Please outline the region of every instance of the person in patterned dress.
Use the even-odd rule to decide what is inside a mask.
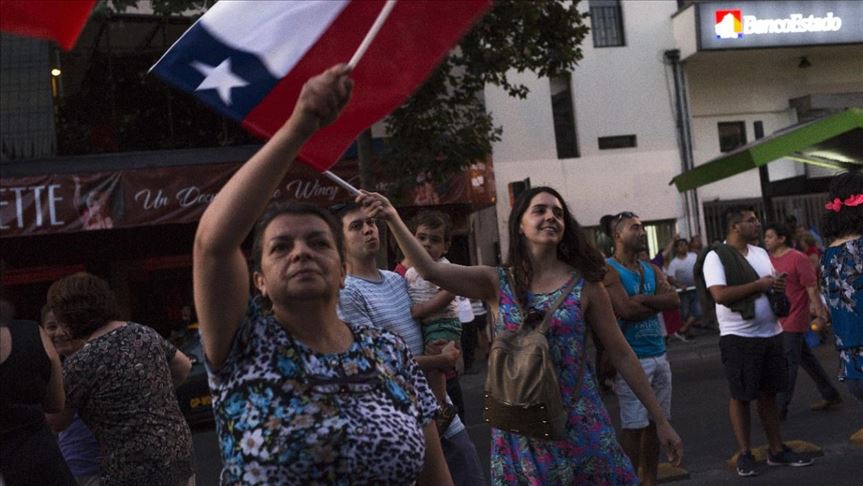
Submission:
[[[68,327],[72,339],[84,339],[86,344],[62,364],[66,401],[66,410],[48,417],[53,429],[58,432],[66,429],[72,424],[76,411],[85,425],[91,430],[101,446],[103,454],[100,481],[103,486],[194,486],[195,482],[191,431],[179,408],[174,388],[185,380],[191,368],[190,359],[149,326],[119,320],[115,298],[107,283],[99,277],[82,272],[62,278],[53,283],[48,291],[47,300],[60,325]]]
[[[863,172],[855,171],[838,175],[831,181],[829,201],[825,207],[826,211],[822,218],[822,232],[824,239],[831,240],[821,260],[821,287],[827,301],[840,360],[839,380],[845,382],[850,393],[863,405]],[[863,440],[863,427],[853,435],[852,439]]]
[[[546,334],[568,417],[565,439],[553,441],[534,439],[492,428],[491,476],[493,485],[637,484],[638,480],[630,462],[619,446],[590,369],[586,368],[581,387],[576,389],[579,369],[587,363],[586,330],[589,325],[604,343],[613,363],[649,411],[656,424],[661,443],[667,448],[669,460],[678,465],[683,453],[682,442],[664,415],[634,354],[622,336],[614,316],[609,298],[602,284],[605,264],[601,254],[590,245],[558,193],[549,187],[537,187],[520,195],[510,215],[510,246],[508,266],[513,270],[515,282],[510,282],[505,268],[437,264],[412,236],[389,201],[379,194],[364,192],[356,199],[371,215],[385,220],[402,250],[424,278],[455,294],[484,300],[498,320],[494,323],[497,333],[520,326],[522,317],[516,309],[519,300],[526,310],[542,313],[552,306],[563,290],[575,279],[577,283],[553,316]]]
[[[452,485],[433,420],[438,406],[423,375],[402,339],[385,330],[343,321],[337,315],[339,291],[344,284],[346,273],[341,225],[329,211],[307,204],[267,205],[270,197],[284,178],[303,143],[320,128],[335,119],[350,97],[352,83],[348,66],[340,64],[309,80],[303,87],[292,116],[270,141],[231,178],[202,216],[197,231],[193,256],[194,296],[210,382],[217,430],[223,462],[221,484],[310,485],[372,484],[377,485],[417,484]],[[241,243],[253,228],[252,273],[247,266]],[[249,300],[250,275],[258,295]]]

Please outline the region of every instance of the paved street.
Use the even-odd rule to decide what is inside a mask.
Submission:
[[[853,402],[843,385],[839,387],[845,402],[833,411],[812,413],[807,407],[818,398],[814,384],[804,371],[799,374],[796,394],[787,420],[783,425],[784,440],[804,440],[822,447],[825,455],[816,459],[815,465],[805,468],[775,468],[764,465],[759,469],[760,475],[754,478],[740,478],[726,467],[725,461],[731,457],[736,448],[727,413],[727,388],[720,361],[716,334],[698,336],[695,344],[672,342],[669,349],[674,379],[674,393],[672,405],[673,423],[684,441],[686,458],[683,467],[690,473],[690,479],[674,482],[681,485],[724,485],[730,482],[751,485],[858,485],[863,458],[863,447],[849,444],[848,436],[863,425],[863,408]],[[480,400],[484,374],[463,376],[462,384],[466,399],[468,427],[486,469],[488,465],[489,429],[480,421],[481,404]],[[198,484],[205,485],[217,484],[219,461],[215,435],[211,428],[195,430],[195,445]],[[814,351],[832,377],[836,365],[836,353],[830,343],[819,347]],[[753,422],[753,446],[767,443],[756,418]],[[613,420],[617,422],[616,400],[610,395],[605,401]]]

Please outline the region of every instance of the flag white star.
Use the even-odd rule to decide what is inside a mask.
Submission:
[[[226,105],[231,105],[231,89],[246,86],[250,83],[235,74],[231,71],[231,60],[228,58],[215,67],[198,61],[192,61],[191,66],[205,76],[204,80],[195,88],[195,91],[214,89],[218,91],[219,96]]]

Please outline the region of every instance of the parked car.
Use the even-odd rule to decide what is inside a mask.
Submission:
[[[179,349],[189,357],[192,363],[192,368],[185,382],[176,389],[176,394],[181,411],[189,424],[194,425],[214,422],[212,399],[210,393],[207,374],[204,364],[204,359],[200,336],[196,330],[187,335]]]

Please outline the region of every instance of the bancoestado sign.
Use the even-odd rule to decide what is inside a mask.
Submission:
[[[749,48],[858,43],[863,43],[863,0],[824,1],[770,1],[706,2],[697,4],[700,50]]]

